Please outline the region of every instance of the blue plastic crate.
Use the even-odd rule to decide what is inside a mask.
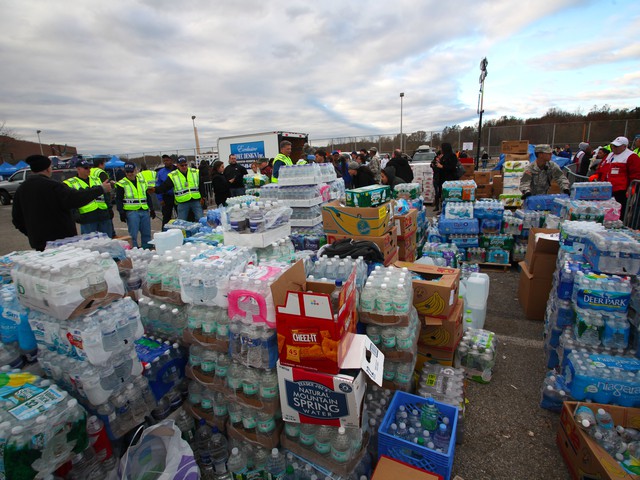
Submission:
[[[452,433],[447,454],[441,453],[389,434],[387,432],[391,424],[395,422],[395,415],[398,408],[403,405],[409,409],[416,409],[420,411],[427,399],[400,391],[396,391],[378,431],[378,457],[385,455],[433,473],[439,474],[446,480],[450,480],[455,450],[457,425],[458,419],[458,409],[453,406],[444,404],[436,401],[435,403],[441,414],[449,419],[449,423]]]

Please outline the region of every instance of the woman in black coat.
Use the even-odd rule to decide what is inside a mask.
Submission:
[[[230,185],[227,179],[224,175],[224,163],[219,160],[213,163],[212,171],[213,169],[212,183],[214,194],[215,202],[217,206],[226,205],[226,200],[231,196]]]
[[[439,170],[439,175],[438,175],[441,187],[444,182],[458,180],[456,169],[458,159],[455,154],[450,143],[444,143],[441,145],[442,157],[436,162],[436,166]]]

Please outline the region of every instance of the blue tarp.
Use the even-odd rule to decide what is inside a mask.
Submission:
[[[116,156],[114,154],[109,161],[105,163],[105,168],[108,169],[112,169],[123,168],[125,164],[125,162],[121,160]]]
[[[12,165],[5,161],[0,167],[0,175],[7,177],[11,175],[17,171],[25,168],[29,168],[29,166],[25,161],[21,161],[16,164]]]
[[[559,167],[562,168],[571,163],[571,159],[557,156],[552,154],[552,161],[558,164]],[[529,161],[532,162],[536,159],[534,150],[535,146],[529,143],[528,149]],[[502,169],[505,159],[505,154],[500,154],[499,161],[493,170],[498,171]]]

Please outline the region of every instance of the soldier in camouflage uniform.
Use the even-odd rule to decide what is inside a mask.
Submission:
[[[547,194],[553,179],[559,185],[562,192],[566,194],[570,194],[570,188],[569,181],[560,168],[556,163],[551,161],[552,151],[550,145],[544,144],[540,144],[535,147],[536,160],[527,166],[520,181],[520,189],[523,199],[529,196]]]

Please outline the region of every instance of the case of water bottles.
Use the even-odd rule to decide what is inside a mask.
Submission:
[[[407,268],[385,267],[377,266],[368,278],[360,296],[360,300],[358,309],[360,321],[364,323],[385,326],[408,327],[411,323],[413,296],[413,289],[411,273]]]
[[[186,306],[168,304],[142,296],[138,301],[141,321],[147,334],[164,337],[171,340],[172,342],[181,340],[186,329],[187,325],[187,315]]]
[[[421,326],[417,312],[413,306],[411,306],[410,321],[409,325],[405,327],[387,326],[381,326],[373,324],[367,325],[366,330],[367,335],[371,340],[385,355],[385,359],[394,362],[406,362],[410,363],[415,361],[418,341]]]
[[[422,190],[420,183],[406,183],[402,184],[399,184],[394,187],[393,192],[394,198],[403,198],[408,200],[411,199],[417,199],[421,196]]]
[[[480,246],[479,245],[479,240],[478,235],[451,234],[453,235],[447,235],[446,242],[454,244],[459,248],[464,248],[466,249]]]
[[[464,368],[466,378],[481,383],[489,383],[492,377],[494,367],[496,360],[496,347],[497,343],[494,333],[487,330],[470,328],[466,330],[456,352],[454,363],[455,368]]]
[[[336,179],[335,169],[331,163],[310,163],[302,165],[282,165],[279,171],[278,182],[279,186],[315,185],[321,183],[330,182]]]
[[[171,229],[176,229],[180,230],[185,238],[187,238],[199,232],[201,228],[200,222],[189,222],[185,220],[177,219],[172,219],[164,226],[163,230],[167,231]]]
[[[475,201],[475,191],[477,186],[474,180],[458,180],[454,181],[447,181],[442,184],[442,199],[447,202],[454,201]]]
[[[441,215],[438,224],[438,229],[441,234],[479,234],[479,220],[475,218],[465,219],[448,219],[443,215]]]
[[[452,220],[469,219],[474,218],[474,202],[456,202],[448,201],[444,206],[444,218],[447,219]]]
[[[61,320],[76,317],[107,304],[124,295],[124,287],[117,267],[110,254],[76,248],[71,245],[40,252],[30,252],[15,258],[12,277],[17,289],[19,301],[22,305],[48,314]]]
[[[76,454],[86,449],[88,444],[86,411],[64,391],[50,381],[29,373],[15,372],[2,372],[0,376],[0,396],[5,400],[0,411],[0,433],[3,461],[2,476],[8,479],[24,479],[45,478]]]
[[[574,200],[609,200],[612,196],[612,184],[609,182],[577,182],[572,184],[570,197]]]
[[[165,395],[185,377],[185,370],[186,362],[184,353],[178,344],[169,342],[165,343],[157,340],[153,337],[145,336],[135,341],[135,349],[139,359],[145,364],[150,364],[149,368],[145,367],[145,375],[149,382],[149,386],[155,397],[158,401]]]
[[[604,273],[622,275],[638,275],[640,272],[640,244],[632,237],[624,232],[607,230],[603,232],[589,232],[586,243],[584,255],[595,271]]]
[[[628,407],[640,407],[640,386],[639,382],[640,360],[636,358],[614,356],[603,354],[592,354],[574,351],[568,355],[566,365],[564,369],[565,378],[572,398],[579,401],[590,400],[597,403],[610,404],[616,404]]]
[[[454,459],[458,418],[458,408],[436,401],[435,404],[440,414],[439,421],[447,417],[451,435],[445,454],[390,433],[390,426],[396,422],[396,413],[401,405],[408,410],[417,410],[421,412],[425,403],[425,398],[399,391],[395,393],[378,431],[378,448],[379,456],[386,455],[422,469],[440,475],[446,480],[450,479]]]
[[[526,198],[524,202],[523,206],[525,210],[544,211],[552,211],[555,207],[555,203],[556,199],[566,199],[569,197],[565,194],[546,194],[542,195],[533,195]]]

